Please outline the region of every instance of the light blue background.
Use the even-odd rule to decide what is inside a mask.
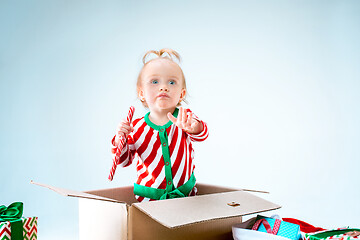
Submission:
[[[168,47],[177,50],[183,58],[182,67],[187,80],[189,107],[210,126],[210,137],[206,142],[196,145],[196,174],[199,182],[270,191],[271,195],[260,195],[283,206],[277,213],[284,217],[298,218],[320,227],[329,228],[347,226],[360,227],[359,183],[360,155],[360,96],[360,1],[339,0],[273,1],[54,1],[42,0],[27,1],[1,0],[0,5],[0,150],[1,172],[0,205],[23,200],[26,216],[39,216],[39,239],[78,239],[78,200],[61,196],[51,191],[30,184],[30,180],[76,190],[86,190],[131,185],[135,178],[135,168],[118,169],[114,182],[108,182],[107,178],[111,165],[110,140],[119,121],[124,118],[130,105],[136,106],[136,118],[147,112],[136,99],[135,82],[142,63],[141,58],[147,50]]]

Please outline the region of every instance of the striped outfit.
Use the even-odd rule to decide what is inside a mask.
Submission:
[[[130,166],[137,154],[137,162],[136,166],[137,174],[137,180],[135,185],[144,186],[159,189],[166,189],[170,183],[168,177],[170,176],[174,188],[180,187],[190,179],[193,173],[195,167],[193,162],[194,152],[192,145],[192,141],[204,141],[208,136],[208,125],[194,116],[203,126],[203,131],[196,135],[190,134],[185,132],[170,121],[166,124],[162,126],[155,125],[148,118],[149,113],[144,116],[131,122],[134,129],[127,137],[127,142],[120,154],[119,165],[123,167]],[[112,154],[116,156],[118,149],[114,144],[115,136],[112,140]],[[136,195],[136,199],[140,202],[150,200],[148,198]],[[176,109],[173,115],[177,118],[178,109]],[[166,174],[166,169],[169,169]]]

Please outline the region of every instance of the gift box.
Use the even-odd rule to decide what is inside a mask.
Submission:
[[[22,217],[23,207],[23,203],[17,202],[12,204],[7,207],[3,206],[0,206],[0,240],[37,240],[37,217]]]
[[[256,218],[257,217],[254,217],[242,223],[238,223],[232,226],[233,239],[236,240],[289,240],[289,238],[287,238],[276,235],[263,232],[257,231],[252,230],[253,225],[255,224]]]
[[[283,221],[282,220],[258,215],[256,219],[256,221],[253,227],[252,226],[252,230],[256,230],[262,232],[268,233],[279,236],[287,238],[293,240],[297,240],[301,239],[300,227],[299,225]]]
[[[346,228],[344,229],[329,230],[312,233],[306,233],[305,236],[305,240],[329,240],[327,239],[336,240],[359,240],[360,238],[360,229],[350,228]]]

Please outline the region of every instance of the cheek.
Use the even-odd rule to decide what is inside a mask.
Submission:
[[[153,96],[157,94],[157,90],[153,87],[146,87],[143,89],[143,93],[144,97]]]

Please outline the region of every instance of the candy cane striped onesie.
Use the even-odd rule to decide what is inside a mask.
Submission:
[[[203,131],[196,135],[187,133],[175,125],[170,122],[164,126],[160,126],[150,123],[151,127],[147,122],[149,119],[145,117],[135,119],[132,124],[134,131],[128,135],[126,143],[121,151],[119,165],[125,167],[130,166],[137,155],[136,171],[137,169],[137,184],[148,187],[166,189],[165,166],[159,134],[159,131],[166,131],[171,163],[171,170],[173,178],[173,183],[175,187],[181,186],[189,179],[193,172],[195,167],[193,162],[194,152],[191,142],[197,142],[204,141],[208,136],[208,129],[207,124],[200,120],[195,116],[193,117],[203,124]],[[116,156],[118,149],[114,144],[115,135],[112,141],[112,154]],[[139,196],[135,196],[139,202],[148,200],[150,199]]]

